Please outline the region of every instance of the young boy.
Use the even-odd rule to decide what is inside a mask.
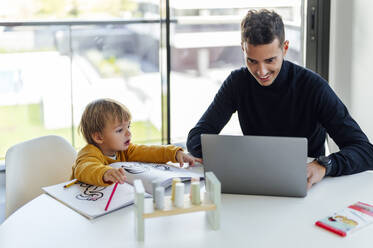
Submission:
[[[196,161],[201,162],[201,160],[185,154],[181,148],[172,145],[160,146],[135,145],[131,143],[131,134],[130,129],[131,115],[128,109],[122,104],[110,99],[100,99],[92,102],[86,107],[81,119],[79,130],[83,135],[88,144],[79,151],[75,164],[73,166],[72,179],[75,178],[84,183],[100,186],[107,186],[113,183],[124,183],[126,178],[123,168],[113,168],[109,165],[114,162],[135,161],[143,162],[164,163],[170,161],[175,162],[179,162],[181,167],[187,161],[192,167]]]

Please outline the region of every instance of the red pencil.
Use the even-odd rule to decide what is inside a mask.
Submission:
[[[105,210],[106,212],[108,208],[114,194],[118,185],[118,184],[117,182],[114,186],[114,187],[107,203],[106,208],[105,206]]]

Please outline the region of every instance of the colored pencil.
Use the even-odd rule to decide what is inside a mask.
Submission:
[[[114,194],[118,185],[118,183],[115,184],[110,196],[106,206],[105,209],[106,212],[108,208]]]
[[[63,186],[65,188],[67,188],[73,185],[77,182],[79,181],[76,179],[75,180]]]

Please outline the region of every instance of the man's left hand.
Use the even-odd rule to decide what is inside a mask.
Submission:
[[[316,160],[307,164],[307,190],[308,190],[316,183],[322,180],[325,175],[326,171],[325,167],[320,165]]]

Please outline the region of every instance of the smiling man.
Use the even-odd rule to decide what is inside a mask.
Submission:
[[[349,114],[347,109],[325,80],[317,74],[305,68],[284,60],[289,46],[289,41],[285,40],[284,24],[281,18],[277,13],[266,10],[257,11],[253,10],[248,12],[241,23],[241,46],[245,59],[246,67],[233,71],[224,82],[209,107],[193,129],[189,133],[187,143],[189,152],[196,157],[202,157],[200,134],[218,134],[230,119],[233,113],[237,111],[241,128],[244,135],[282,136],[289,137],[306,137],[308,141],[308,156],[317,159],[307,165],[308,188],[326,176],[338,176],[356,173],[373,168],[373,146],[357,124]],[[325,142],[327,132],[340,148],[339,152],[325,156]]]
[[[288,41],[285,41],[282,46],[277,38],[268,44],[258,45],[254,45],[250,43],[246,42],[242,42],[241,46],[245,57],[245,61],[247,68],[251,74],[257,81],[261,86],[267,86],[271,85],[276,78],[280,71],[282,66],[283,60],[288,48]]]

